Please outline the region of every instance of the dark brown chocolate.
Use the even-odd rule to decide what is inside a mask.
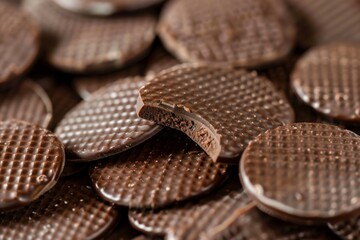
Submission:
[[[141,145],[123,153],[101,162],[89,171],[94,186],[99,195],[108,201],[121,205],[139,208],[157,208],[176,203],[205,193],[217,186],[225,179],[227,166],[222,164],[214,163],[206,153],[184,135],[174,130],[164,130],[153,138]]]
[[[360,239],[360,216],[344,221],[329,223],[329,226],[333,231],[335,233],[342,239],[347,240],[353,240]]]
[[[291,50],[296,40],[296,29],[291,17],[282,1],[276,0],[198,0],[195,2],[192,0],[184,0],[180,1],[170,1],[166,6],[161,17],[158,29],[161,38],[167,49],[184,62],[223,63],[245,67],[256,67],[279,60],[287,56]]]
[[[156,74],[163,70],[167,69],[174,66],[181,63],[180,62],[179,60],[178,60],[165,50],[163,46],[159,45],[153,51],[147,61],[146,70],[145,76],[149,79],[153,78]]]
[[[161,127],[149,121],[139,118],[136,114],[136,101],[138,94],[138,89],[144,85],[144,79],[137,77],[118,81],[109,85],[93,94],[89,99],[80,103],[69,112],[58,125],[56,129],[56,133],[64,144],[67,155],[67,160],[72,161],[91,161],[103,158],[126,150],[146,140],[161,130]]]
[[[360,190],[357,186],[360,182],[359,174],[360,164],[358,157],[360,153],[360,137],[354,133],[332,125],[313,123],[296,123],[276,128],[261,134],[250,143],[242,155],[240,177],[246,190],[257,202],[261,209],[270,214],[283,219],[302,223],[319,224],[347,218],[360,213]]]
[[[285,97],[276,90],[269,80],[258,76],[256,72],[249,72],[242,69],[238,70],[231,68],[221,67],[217,65],[182,64],[161,72],[140,90],[137,109],[139,116],[166,126],[181,130],[197,143],[211,156],[214,161],[224,161],[237,163],[241,153],[249,142],[260,133],[272,128],[294,121],[294,114]]]
[[[0,122],[0,211],[14,209],[32,202],[53,187],[59,178],[64,167],[65,155],[63,146],[56,136],[47,130],[38,127],[24,122],[12,120],[13,121]],[[0,226],[0,235],[3,232]]]

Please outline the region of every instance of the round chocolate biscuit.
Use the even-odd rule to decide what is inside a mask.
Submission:
[[[154,121],[160,124],[180,130],[185,133],[208,153],[214,161],[225,161],[238,163],[238,159],[248,143],[260,133],[283,124],[293,122],[294,114],[285,97],[276,90],[269,80],[258,76],[256,72],[249,72],[245,70],[222,67],[215,65],[189,64],[183,64],[163,71],[158,74],[141,89],[137,110],[140,117]]]
[[[65,11],[48,0],[27,0],[24,5],[37,19],[42,26],[44,31],[44,41],[47,60],[54,66],[64,71],[84,73],[89,72],[100,72],[114,70],[120,68],[141,57],[148,51],[155,37],[155,31],[156,17],[151,13],[138,13],[130,15],[120,15],[109,18],[92,18]]]
[[[119,71],[115,73],[111,73],[99,75],[94,75],[88,76],[78,77],[74,79],[74,85],[78,93],[83,99],[87,99],[95,92],[101,88],[105,86],[115,82],[126,78],[133,77],[141,76],[142,74],[142,70],[141,66],[136,64],[128,68]]]
[[[157,46],[153,51],[148,59],[146,67],[146,72],[145,74],[147,78],[151,78],[161,71],[169,68],[181,63],[179,61],[165,50],[163,46]]]
[[[358,157],[360,153],[360,137],[354,133],[331,125],[315,123],[295,123],[269,130],[259,136],[248,145],[241,158],[240,178],[246,191],[257,201],[260,208],[266,212],[283,219],[302,223],[317,224],[343,219],[360,213],[360,191],[358,187],[360,182],[359,174],[360,164]]]
[[[101,89],[96,92],[88,99],[80,103],[67,114],[58,125],[56,129],[56,133],[64,144],[67,157],[69,161],[90,161],[100,159],[126,150],[146,140],[161,130],[161,127],[149,121],[139,118],[136,114],[136,102],[139,88],[144,85],[144,80],[139,77],[135,77],[118,81]]]
[[[299,98],[318,112],[331,118],[340,121],[356,123],[360,123],[360,44],[336,43],[317,47],[311,50],[301,58],[297,64],[292,76],[292,88]]]
[[[360,6],[356,0],[315,0],[317,1],[309,0],[286,0],[289,6],[289,8],[295,17],[298,27],[298,40],[301,47],[306,48],[313,46],[334,42],[348,41],[355,42],[360,42]]]
[[[296,29],[291,17],[282,1],[276,0],[198,0],[195,2],[192,0],[176,0],[170,2],[164,9],[158,28],[160,36],[167,49],[181,60],[187,62],[225,63],[245,67],[256,67],[276,61],[285,57],[289,54],[296,40]]]
[[[112,206],[98,199],[97,195],[90,189],[92,188],[81,181],[77,181],[72,178],[68,179],[62,180],[51,190],[44,195],[35,202],[19,210],[7,213],[0,214],[0,239],[30,239],[28,240],[43,239],[97,239],[115,225],[118,218],[118,213]]]
[[[20,120],[35,124],[45,128],[49,127],[52,117],[52,108],[51,103],[49,97],[43,89],[39,85],[32,81],[25,81],[25,82],[16,87],[5,92],[0,92],[0,121],[4,121],[14,119]]]
[[[113,14],[117,12],[130,11],[138,10],[150,7],[158,4],[164,1],[162,0],[70,0],[72,1],[64,0],[52,0],[57,4],[67,10],[85,14],[105,16]]]
[[[153,138],[141,145],[112,158],[106,161],[103,161],[90,170],[90,175],[94,186],[99,195],[108,201],[121,205],[139,208],[158,208],[188,199],[199,195],[211,190],[223,181],[226,176],[227,165],[214,163],[208,155],[184,135],[173,130],[164,130]]]
[[[345,240],[353,240],[360,239],[360,216],[344,221],[337,222],[328,224],[329,226],[333,231],[335,233],[340,237]]]
[[[34,63],[39,51],[39,29],[38,27],[31,17],[16,7],[6,2],[2,1],[0,4],[0,36],[1,34],[0,50],[1,54],[0,59],[0,86],[9,84],[13,80],[15,80],[22,76],[31,66]]]
[[[63,169],[65,160],[64,147],[54,134],[49,131],[27,123],[15,120],[11,121],[0,122],[0,211],[5,210],[10,210],[31,203],[44,193],[52,188],[58,180]]]

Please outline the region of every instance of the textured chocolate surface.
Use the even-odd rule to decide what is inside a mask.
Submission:
[[[0,121],[4,121],[14,119],[20,120],[35,124],[45,128],[49,126],[52,118],[52,108],[50,100],[48,96],[44,90],[40,86],[34,82],[30,81],[26,81],[15,88],[0,93]]]
[[[87,100],[80,103],[69,112],[58,125],[56,129],[56,133],[64,144],[68,160],[87,161],[95,160],[109,156],[126,150],[146,140],[160,131],[161,127],[149,121],[139,118],[136,114],[136,101],[138,94],[138,89],[145,84],[142,78],[138,77],[118,81],[98,91]]]
[[[280,59],[288,55],[295,41],[296,29],[291,17],[282,1],[275,0],[198,0],[195,2],[192,0],[179,0],[175,1],[171,1],[165,8],[158,28],[160,36],[167,48],[181,60],[189,62],[218,62],[247,67],[253,67],[269,63]]]
[[[165,50],[163,46],[157,46],[153,51],[148,59],[147,65],[146,67],[146,71],[145,76],[146,74],[147,78],[151,78],[161,71],[174,66],[181,63],[180,62],[179,60],[178,60]]]
[[[28,204],[36,199],[55,185],[63,169],[65,157],[64,152],[64,147],[55,135],[46,130],[24,122],[16,121],[10,121],[0,122],[0,211],[3,210],[13,209],[23,205]],[[0,236],[2,231],[0,229]]]
[[[315,0],[317,1],[309,0],[286,0],[289,6],[297,20],[298,24],[298,34],[299,42],[302,47],[308,47],[332,42],[349,41],[360,42],[360,6],[356,0]]]
[[[90,175],[96,190],[104,199],[117,204],[131,207],[144,208],[154,208],[161,207],[187,199],[204,193],[212,189],[222,182],[226,176],[226,165],[214,163],[208,155],[182,133],[171,130],[164,130],[152,139],[139,146],[114,157],[106,161],[101,162],[90,171]]]
[[[292,87],[300,99],[309,105],[317,111],[325,115],[340,121],[355,122],[360,123],[360,44],[353,44],[338,43],[321,46],[313,49],[300,59],[292,76]]]
[[[24,5],[37,19],[43,28],[45,35],[44,43],[47,54],[47,60],[53,65],[63,70],[74,72],[88,72],[113,70],[123,66],[131,62],[144,55],[151,45],[155,36],[155,26],[156,20],[154,15],[150,13],[142,13],[131,15],[122,15],[110,18],[91,18],[69,12],[60,8],[48,0],[26,0]]]
[[[104,233],[115,224],[118,215],[115,209],[109,205],[98,199],[89,186],[81,182],[77,182],[70,178],[59,182],[55,187],[35,202],[23,209],[8,213],[0,214],[0,239],[72,239],[93,239],[98,237]]]
[[[277,92],[273,85],[267,79],[260,77],[254,72],[218,67],[211,65],[183,64],[161,72],[140,90],[140,96],[137,109],[140,117],[183,131],[198,144],[216,161],[220,155],[223,161],[236,161],[247,144],[260,133],[272,128],[294,121],[293,111],[284,96]]]
[[[357,217],[346,221],[343,221],[335,223],[330,223],[329,226],[338,236],[345,240],[353,240],[360,239],[360,216]]]
[[[130,11],[137,10],[149,7],[163,2],[163,0],[70,0],[72,1],[64,0],[52,0],[57,4],[65,9],[76,12],[94,15],[110,15],[120,11]]]
[[[39,49],[39,29],[38,27],[29,15],[23,12],[14,6],[6,2],[2,1],[0,4],[0,33],[1,37],[0,48],[1,55],[0,56],[0,86],[9,83],[9,81],[17,79],[27,71],[36,59]]]
[[[119,71],[115,73],[104,74],[100,75],[95,75],[82,77],[78,77],[74,79],[74,85],[78,93],[83,99],[87,99],[88,98],[96,91],[105,86],[115,82],[116,81],[127,78],[132,77],[141,76],[142,74],[142,68],[140,64],[137,64],[127,68]]]
[[[331,125],[311,123],[298,123],[279,127],[268,131],[260,135],[253,141],[249,145],[244,152],[240,161],[241,167],[240,177],[245,188],[259,204],[262,209],[267,212],[284,219],[307,223],[322,223],[347,217],[360,212],[360,192],[358,187],[360,182],[359,174],[360,164],[358,157],[360,153],[360,137],[354,133]]]

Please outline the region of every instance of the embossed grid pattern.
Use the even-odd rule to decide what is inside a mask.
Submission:
[[[281,1],[257,0],[200,0],[196,1],[188,0],[173,1],[168,4],[160,21],[159,30],[160,36],[167,48],[173,52],[181,60],[193,62],[216,62],[229,63],[245,67],[256,66],[268,63],[279,59],[286,56],[290,51],[295,41],[295,27],[287,10]]]
[[[360,5],[356,0],[330,0],[332,1],[324,0],[319,0],[315,1],[311,0],[286,0],[293,11],[293,15],[298,18],[298,37],[301,45],[308,47],[314,45],[320,45],[326,43],[344,41],[351,41],[358,42],[360,39],[360,13],[359,15]]]
[[[315,110],[339,120],[360,122],[360,44],[344,44],[338,43],[336,44],[331,44],[319,47],[312,50],[299,60],[292,78],[292,84],[298,96],[306,103],[312,106]]]
[[[0,85],[21,75],[26,71],[35,60],[39,49],[39,44],[38,39],[39,31],[37,27],[29,16],[22,12],[17,8],[5,2],[0,2],[0,32],[1,36],[0,51]]]
[[[50,101],[48,96],[41,87],[37,84],[31,81],[26,81],[17,87],[8,91],[0,92],[0,121],[4,121],[14,119],[25,121],[31,123],[36,124],[42,127],[48,127],[52,117],[52,110]]]
[[[202,150],[184,136],[177,132],[165,130],[154,138],[144,144],[117,156],[112,159],[105,162],[101,162],[90,171],[91,178],[98,193],[105,199],[114,203],[131,207],[152,208],[160,207],[187,199],[208,191],[213,188],[225,178],[227,169],[226,165],[214,163]]]
[[[0,214],[0,239],[44,239],[48,240],[53,239],[92,239],[106,231],[109,227],[115,223],[118,214],[114,208],[98,199],[89,186],[75,182],[70,180],[60,182],[51,190],[34,203],[20,210],[4,214]]]
[[[268,80],[257,76],[256,72],[248,72],[244,70],[237,70],[204,65],[184,64],[162,72],[159,74],[140,90],[141,99],[145,106],[159,107],[160,103],[172,106],[178,106],[189,110],[189,114],[193,116],[199,116],[207,121],[221,137],[221,152],[219,156],[233,158],[238,157],[248,143],[260,133],[268,129],[290,122],[294,120],[293,112],[285,97],[279,94]],[[207,152],[206,143],[199,143]],[[141,107],[139,113],[141,117]]]
[[[156,22],[155,16],[149,13],[141,13],[133,15],[125,15],[109,18],[91,18],[69,12],[60,8],[50,1],[46,0],[27,0],[24,5],[39,21],[48,37],[45,40],[47,50],[48,60],[52,64],[64,70],[80,72],[89,71],[101,71],[119,68],[143,55],[151,45],[155,36],[154,30]]]
[[[100,90],[87,100],[80,103],[65,116],[56,129],[56,133],[64,144],[70,160],[86,161],[99,159],[128,149],[146,140],[158,132],[162,128],[155,124],[146,120],[142,119],[137,116],[135,107],[139,88],[144,85],[143,79],[139,77],[137,78],[130,78],[118,81]]]
[[[153,77],[153,76],[161,71],[174,66],[181,63],[179,61],[165,50],[163,46],[158,46],[149,57],[148,62],[146,68],[146,76],[149,77]]]
[[[46,130],[24,122],[19,122],[13,121],[0,122],[0,209],[5,209],[14,208],[32,202],[44,192],[49,190],[56,182],[63,168],[65,156],[63,147],[59,140],[51,133]]]
[[[115,82],[116,81],[127,78],[132,77],[134,77],[142,75],[142,71],[141,66],[142,65],[138,64],[125,69],[118,71],[120,72],[102,75],[83,77],[76,78],[74,81],[75,87],[78,93],[83,99],[87,99],[88,98],[96,91],[105,86]]]
[[[331,125],[311,123],[298,123],[280,127],[268,131],[260,135],[247,147],[242,156],[241,163],[241,177],[245,188],[266,208],[271,208],[279,212],[304,220],[318,219],[318,222],[333,219],[337,217],[344,217],[348,214],[352,214],[360,209],[360,191],[358,187],[360,183],[359,173],[360,165],[360,137],[353,133]]]
[[[339,236],[343,239],[346,240],[353,240],[360,239],[360,216],[355,218],[347,220],[348,221],[343,221],[331,224],[329,224],[330,228]]]

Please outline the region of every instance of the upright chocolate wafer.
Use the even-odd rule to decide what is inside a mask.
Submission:
[[[1,55],[0,56],[0,87],[4,85],[8,85],[12,80],[16,80],[28,70],[34,62],[38,54],[39,48],[39,29],[33,20],[29,15],[7,2],[1,1],[0,4],[0,33],[1,37],[0,48]]]
[[[54,66],[65,71],[85,73],[90,72],[108,71],[120,68],[142,57],[150,47],[155,37],[155,31],[156,17],[151,13],[140,13],[129,15],[121,15],[108,18],[90,18],[72,13],[62,9],[48,0],[26,0],[24,5],[27,10],[31,12],[41,25],[44,31],[44,46],[46,50],[46,59]]]
[[[240,175],[244,188],[257,202],[259,207],[266,212],[283,219],[304,223],[319,224],[330,221],[345,219],[360,213],[360,192],[358,186],[360,182],[359,171],[360,137],[354,133],[332,125],[313,123],[295,123],[269,130],[259,136],[251,142],[244,152],[241,159],[241,171]]]
[[[120,205],[139,208],[157,208],[176,203],[205,193],[216,187],[225,179],[227,166],[222,164],[214,163],[208,155],[182,133],[171,130],[164,130],[153,138],[141,145],[111,158],[106,161],[102,161],[89,171],[94,186],[98,194],[106,200]]]
[[[56,129],[56,133],[64,144],[68,160],[83,161],[90,161],[100,159],[126,150],[146,140],[161,130],[161,127],[149,121],[139,118],[136,114],[136,102],[138,94],[138,89],[145,84],[143,79],[138,77],[121,80],[109,85],[93,94],[89,99],[80,103],[69,112],[58,125]]]
[[[164,9],[159,25],[158,31],[163,42],[169,51],[183,61],[190,62],[223,63],[245,67],[255,67],[279,60],[287,56],[291,50],[295,42],[296,29],[291,17],[282,1],[276,0],[198,0],[195,2],[191,0],[175,0],[168,3]]]
[[[30,124],[23,122],[13,120],[0,123],[0,211],[12,209],[28,204],[36,200],[40,196],[52,188],[58,180],[63,169],[65,160],[64,147],[55,135],[46,130]],[[0,229],[0,236],[2,232]]]
[[[294,121],[294,114],[285,97],[277,91],[267,79],[258,76],[257,73],[214,65],[194,64],[182,64],[161,72],[140,90],[140,95],[137,108],[139,116],[182,131],[202,147],[211,157],[216,162],[220,156],[220,161],[237,162],[240,155],[248,143],[260,133],[271,128]]]

